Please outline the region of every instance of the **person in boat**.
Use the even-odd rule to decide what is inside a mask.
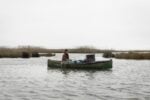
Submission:
[[[62,57],[62,63],[65,63],[69,61],[69,56],[68,51],[69,50],[65,49]]]

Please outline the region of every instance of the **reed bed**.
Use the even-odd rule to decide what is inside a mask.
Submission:
[[[138,60],[143,59],[150,59],[150,53],[144,53],[138,52],[140,53],[134,52],[129,52],[127,53],[123,53],[115,54],[115,58],[122,59],[138,59],[136,60],[140,59]]]
[[[2,47],[4,48],[0,48],[0,58],[4,58],[2,57],[9,58],[14,58],[21,57],[21,52],[15,49],[6,48]]]
[[[136,50],[132,51],[123,51],[115,50],[109,49],[111,50],[105,49],[97,49],[93,47],[84,46],[80,47],[67,49],[69,50],[69,53],[104,53],[103,57],[108,57],[106,58],[112,57],[120,59],[150,59],[150,51],[146,50],[148,51],[140,51]],[[22,55],[24,52],[29,53],[30,56],[28,57],[32,57],[47,56],[54,56],[53,52],[54,53],[63,53],[64,49],[48,49],[40,47],[28,46],[21,46],[16,48],[0,47],[0,58],[13,58],[22,57]],[[121,52],[122,53],[117,53],[117,52]]]
[[[36,56],[33,54],[38,53],[39,53],[39,56],[54,56],[53,52],[54,53],[63,53],[65,48],[63,49],[48,49],[40,47],[28,46],[20,46],[16,48],[0,47],[0,58],[5,58],[3,57],[12,58],[22,57],[22,53],[29,53],[30,56]],[[83,46],[81,47],[67,49],[69,50],[69,53],[104,53],[106,51],[113,51],[111,50],[103,50],[94,48],[94,47]]]
[[[15,58],[22,57],[22,53],[26,52],[27,53],[28,53],[31,57],[33,53],[40,53],[38,52],[42,53],[46,53],[50,55],[51,53],[49,49],[47,49],[39,47],[25,46],[21,46],[23,47],[12,48],[4,47],[0,47],[0,58]]]
[[[87,46],[83,46],[75,48],[70,48],[67,50],[71,53],[105,53],[103,52],[107,51],[115,52],[115,50],[99,49],[97,49],[93,47]],[[56,53],[63,53],[64,49],[49,49],[51,52]]]

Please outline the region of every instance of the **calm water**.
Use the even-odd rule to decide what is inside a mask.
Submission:
[[[103,71],[99,71],[69,70],[65,70],[67,71],[56,69],[58,70],[47,69],[47,60],[46,56],[41,58],[21,59],[22,58],[14,59],[0,59],[0,100],[150,100],[150,61],[146,60],[136,61],[138,60],[123,60],[113,59],[113,68],[110,70]],[[71,58],[76,59],[80,56],[80,59],[83,59],[84,54],[71,54]],[[52,57],[52,59],[60,59],[61,54],[57,54],[56,57]],[[102,59],[101,54],[97,54],[98,59]]]

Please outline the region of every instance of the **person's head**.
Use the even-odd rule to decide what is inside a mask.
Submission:
[[[68,53],[68,50],[66,49],[65,48],[64,53]]]

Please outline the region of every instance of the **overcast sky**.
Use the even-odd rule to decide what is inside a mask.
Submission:
[[[21,45],[27,45],[40,46],[50,48],[69,48],[81,46],[93,46],[97,48],[116,49],[150,49],[150,0],[0,0],[0,46],[12,46],[10,47]]]

